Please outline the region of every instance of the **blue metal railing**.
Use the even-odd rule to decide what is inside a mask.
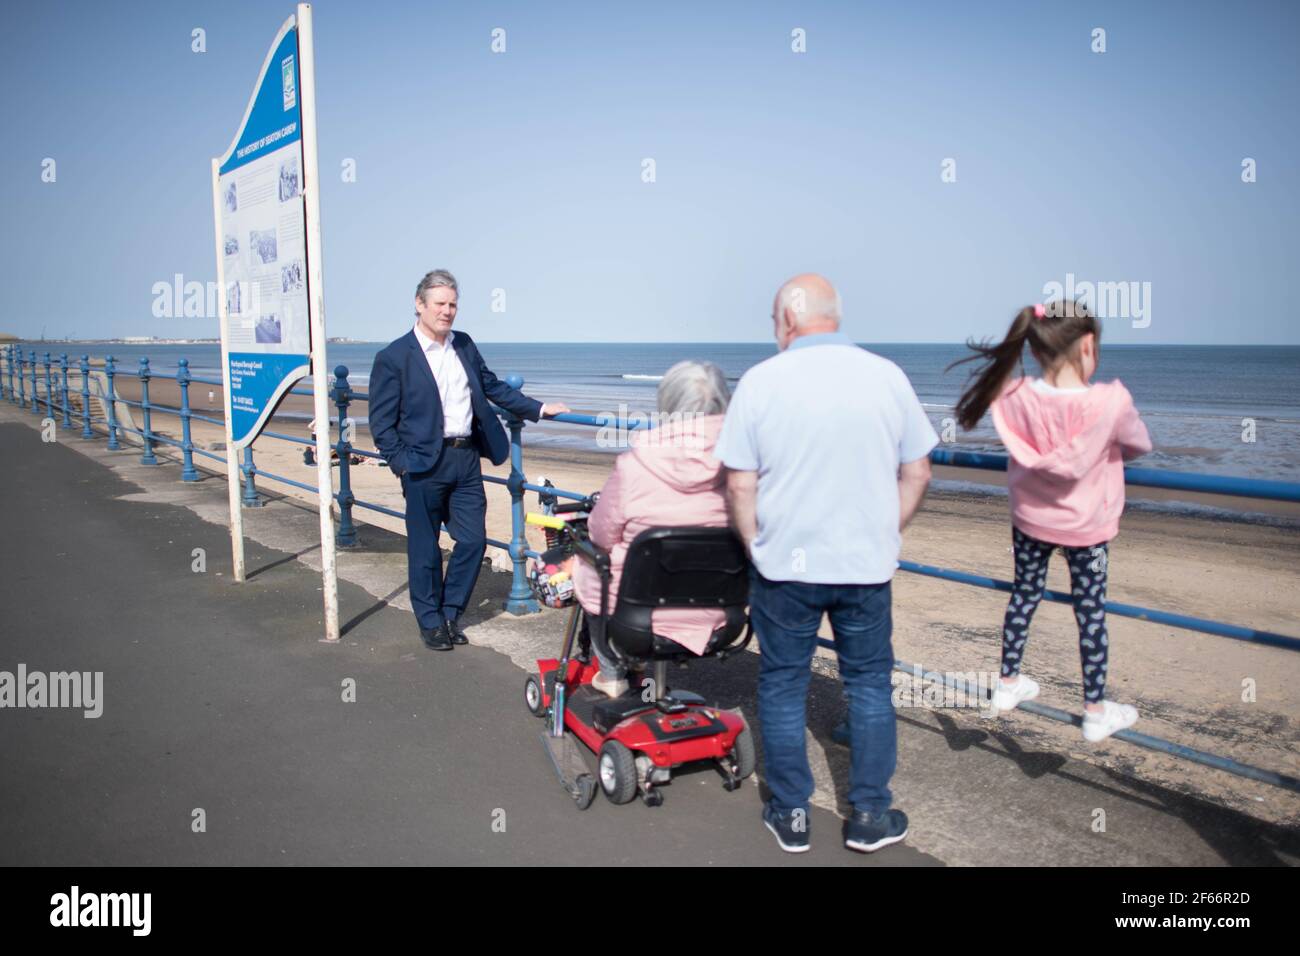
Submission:
[[[1300,638],[1259,630],[1107,600],[1105,606],[1107,613],[1211,634],[1238,640],[1295,650],[1300,650]],[[1009,593],[1014,590],[1013,582],[907,561],[899,560],[900,569],[913,573]],[[1072,597],[1066,593],[1045,589],[1042,599],[1057,603],[1072,604]]]
[[[159,443],[180,450],[183,481],[199,480],[193,455],[224,463],[225,457],[193,445],[190,425],[193,420],[224,426],[224,420],[191,411],[187,389],[192,382],[222,386],[222,380],[191,375],[185,358],[174,375],[153,372],[143,356],[134,375],[141,385],[139,402],[118,397],[114,379],[124,374],[110,354],[103,363],[107,381],[106,418],[91,413],[90,366],[88,355],[79,359],[81,438],[94,438],[93,424],[104,425],[110,450],[120,448],[119,433],[135,434],[141,440],[141,464],[158,465],[154,449]],[[523,420],[497,408],[510,434],[510,476],[483,476],[484,483],[504,485],[511,497],[512,535],[509,543],[489,538],[487,544],[509,552],[514,574],[504,609],[519,615],[540,610],[526,580],[526,560],[538,554],[526,547],[523,496],[526,490],[578,501],[587,493],[530,484],[524,476],[522,446]],[[49,418],[61,411],[64,428],[72,425],[67,354],[59,355],[60,381],[56,398],[50,353],[25,355],[13,344],[1,350],[0,395],[38,415],[43,404]],[[338,413],[338,441],[332,446],[339,459],[338,489],[333,496],[340,510],[335,543],[345,549],[359,544],[352,510],[358,507],[404,520],[403,512],[356,498],[351,488],[351,456],[382,460],[380,452],[353,447],[349,407],[370,397],[349,387],[347,367],[337,366],[329,393]],[[1300,502],[1300,483],[1161,471],[1147,468],[1125,467],[1125,482],[1131,485],[1286,502]],[[1299,637],[1118,602],[1107,602],[1108,613],[1292,651],[1300,650]],[[1115,734],[1116,739],[1299,792],[1300,782],[1289,776],[1241,764],[1230,759],[1132,731]],[[903,560],[899,570],[971,586],[1010,593],[1013,582]],[[242,503],[248,508],[263,504],[254,483],[257,475],[316,494],[317,486],[256,468],[251,444],[244,449]],[[1005,472],[1007,456],[937,449],[929,456],[934,464]],[[570,413],[554,416],[556,421],[592,427],[632,430],[649,427],[648,419]],[[150,402],[148,385],[155,377],[176,380],[180,394],[179,409]],[[154,412],[179,416],[183,436],[179,441],[151,430]],[[1034,702],[1026,702],[1020,709],[1055,720],[1079,724],[1080,717]],[[142,429],[132,428],[117,421],[116,403],[142,410]],[[313,440],[264,430],[262,436],[315,448]],[[1070,604],[1070,595],[1047,589],[1043,600]],[[504,380],[515,389],[522,389],[523,379],[513,374]],[[294,388],[290,394],[312,397],[311,390]],[[914,666],[897,661],[896,670],[912,671]],[[37,394],[43,368],[44,399]]]
[[[1125,466],[1124,471],[1126,484],[1175,490],[1290,502],[1300,502],[1300,483],[1235,477],[1176,472],[1130,466]],[[930,456],[932,463],[985,470],[1007,471],[1007,457],[1003,455],[936,449]]]
[[[1292,776],[1252,766],[1224,757],[1132,730],[1124,730],[1114,733],[1112,737],[1143,748],[1163,753],[1240,776],[1294,791],[1300,791],[1300,781]],[[917,665],[895,659],[894,670],[958,691],[969,700],[984,698],[984,690],[961,677],[946,673],[928,672]],[[1026,701],[1019,704],[1019,709],[1031,714],[1078,727],[1083,723],[1079,716],[1037,701]],[[834,650],[833,641],[818,638],[819,645]]]

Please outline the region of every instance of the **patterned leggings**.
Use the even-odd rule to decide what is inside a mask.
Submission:
[[[1080,637],[1080,653],[1086,702],[1099,703],[1103,700],[1108,660],[1108,641],[1105,619],[1108,544],[1103,543],[1092,547],[1063,548],[1068,564],[1071,582],[1071,595]],[[1015,582],[1004,620],[1001,674],[1005,677],[1015,677],[1019,672],[1032,616],[1043,596],[1050,557],[1057,546],[1029,537],[1013,526],[1013,537],[1015,560]]]

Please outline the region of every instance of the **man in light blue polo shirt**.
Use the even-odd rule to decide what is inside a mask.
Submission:
[[[890,582],[897,566],[902,531],[919,506],[930,479],[928,454],[939,441],[905,374],[894,363],[858,347],[840,330],[840,298],[826,278],[810,274],[794,277],[778,291],[772,316],[779,354],[748,370],[736,387],[714,454],[727,468],[727,494],[732,523],[751,555],[751,614],[760,645],[759,710],[770,799],[762,816],[784,850],[797,853],[809,849],[808,808],[814,785],[806,750],[806,697],[822,614],[830,616],[849,713],[852,817],[845,823],[845,846],[868,852],[905,838],[908,818],[892,806],[889,782],[896,764],[896,732],[890,680],[893,663]]]

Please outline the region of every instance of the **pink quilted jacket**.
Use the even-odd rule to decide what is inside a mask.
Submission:
[[[587,525],[593,541],[611,553],[612,578],[608,607],[612,612],[617,600],[617,587],[628,547],[640,532],[655,526],[724,526],[728,525],[721,463],[711,455],[725,416],[695,416],[645,432],[633,432],[629,451],[619,456]],[[725,619],[722,611],[686,608],[655,610],[651,616],[656,633],[701,654],[713,630]],[[575,562],[574,581],[578,598],[587,611],[599,614],[600,584],[596,571],[580,559]]]
[[[1080,392],[1043,393],[1024,378],[1012,381],[992,404],[993,422],[1009,454],[1008,481],[1013,524],[1026,534],[1044,542],[1073,547],[1093,546],[1115,537],[1125,502],[1124,461],[1150,452],[1153,446],[1126,387],[1118,381],[1093,385]]]

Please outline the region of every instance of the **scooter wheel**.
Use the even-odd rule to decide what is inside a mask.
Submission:
[[[624,804],[630,802],[637,794],[637,775],[635,758],[631,750],[617,740],[609,740],[601,747],[598,763],[600,784],[607,798],[615,804]]]
[[[578,791],[574,798],[578,810],[586,810],[594,800],[598,786],[592,776],[584,773],[578,776],[575,782]]]
[[[732,752],[735,763],[735,775],[737,779],[744,779],[748,777],[754,772],[756,765],[755,745],[750,729],[746,726],[737,736],[734,743]]]
[[[547,710],[540,681],[536,675],[529,674],[525,680],[524,689],[524,701],[527,708],[532,715],[540,718],[546,715]]]

